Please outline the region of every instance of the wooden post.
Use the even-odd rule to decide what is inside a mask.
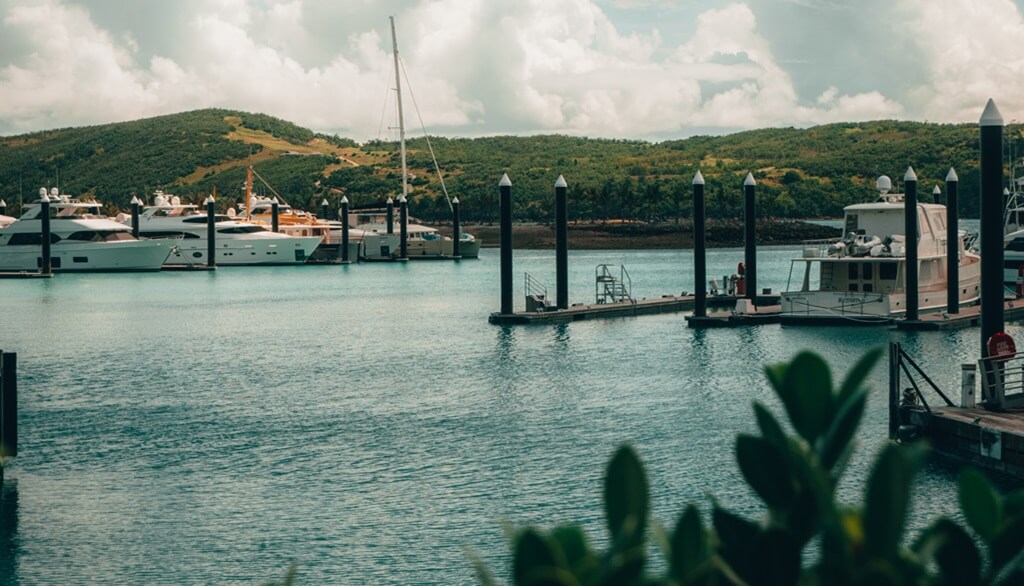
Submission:
[[[959,314],[959,253],[960,243],[958,223],[958,177],[955,170],[951,167],[946,177],[947,233],[947,314]]]
[[[140,216],[141,200],[137,197],[133,195],[131,202],[131,220],[132,234],[134,238],[138,239],[140,235],[139,214]]]
[[[386,203],[386,234],[393,234],[394,232],[393,222],[394,218],[394,202],[393,198],[389,197]]]
[[[1003,331],[1004,325],[1003,305],[1004,289],[1004,279],[1003,228],[1002,224],[1004,209],[1002,192],[1003,184],[1003,119],[994,102],[990,98],[980,119],[980,194],[981,220],[980,227],[981,249],[981,329],[980,334],[981,356],[988,357],[987,342],[995,333]]]
[[[460,202],[458,196],[452,199],[452,225],[453,253],[453,257],[457,259],[461,258],[461,252],[460,248],[461,242],[461,231]]]
[[[706,265],[706,236],[704,195],[705,181],[699,169],[693,179],[693,221],[694,239],[695,305],[693,315],[697,317],[706,317],[707,297],[706,286],[707,282]]]
[[[756,236],[755,227],[756,218],[755,207],[756,203],[755,194],[756,183],[752,173],[748,173],[744,182],[745,198],[745,253],[744,257],[745,267],[745,275],[746,297],[756,303],[757,294],[756,245]]]
[[[205,203],[207,214],[207,238],[208,242],[207,251],[207,266],[212,267],[216,267],[215,250],[216,250],[215,201],[214,197],[211,195],[206,198]]]
[[[569,305],[568,298],[568,238],[567,215],[567,183],[561,174],[555,182],[555,214],[556,236],[556,302],[559,309],[568,309]]]
[[[403,194],[399,200],[400,243],[399,254],[399,259],[408,259],[408,204],[407,199]]]
[[[41,228],[41,257],[40,272],[43,274],[52,274],[51,243],[50,208],[50,198],[45,195],[45,189],[41,189],[41,197],[40,202],[41,208],[40,212]]]
[[[342,224],[342,234],[341,238],[342,256],[342,262],[350,262],[349,253],[349,202],[346,196],[342,196],[341,202],[340,220]]]
[[[509,315],[513,313],[513,284],[512,217],[511,182],[506,172],[502,177],[499,184],[500,230],[500,274],[501,314]]]
[[[918,210],[916,189],[917,185],[917,176],[909,165],[904,177],[905,187],[904,201],[905,237],[905,287],[906,309],[905,320],[917,320],[919,316],[918,237]]]

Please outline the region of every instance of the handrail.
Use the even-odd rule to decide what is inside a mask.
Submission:
[[[526,272],[524,275],[524,288],[525,294],[528,298],[534,295],[541,295],[545,300],[547,297],[547,289],[540,281],[533,277],[530,273]]]
[[[595,275],[595,303],[602,304],[610,301],[614,303],[628,301],[633,302],[631,278],[623,265],[619,265],[619,277],[613,276],[608,264],[601,264],[596,266]]]

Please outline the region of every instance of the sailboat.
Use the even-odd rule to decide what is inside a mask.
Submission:
[[[435,259],[454,258],[454,243],[450,237],[442,235],[437,229],[420,224],[413,218],[407,218],[407,257],[411,259]],[[401,70],[394,21],[394,17],[389,17],[392,36],[397,100],[402,187],[401,201],[409,201],[409,188],[404,119],[401,88]],[[368,233],[397,233],[400,229],[395,219],[389,227],[386,210],[364,209],[356,212],[355,227]],[[469,233],[459,233],[459,258],[478,258],[481,242]],[[441,184],[447,199],[447,192],[441,177]],[[434,163],[437,170],[436,158]]]

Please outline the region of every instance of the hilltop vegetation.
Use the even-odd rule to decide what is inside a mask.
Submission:
[[[759,217],[836,217],[847,204],[873,199],[875,178],[882,173],[900,181],[909,164],[918,172],[920,197],[927,201],[935,184],[943,188],[948,167],[955,167],[960,177],[961,214],[975,216],[978,210],[978,126],[882,121],[824,125],[807,129],[764,129],[717,137],[703,136],[654,144],[642,141],[598,139],[555,135],[523,137],[502,136],[471,139],[430,138],[450,197],[460,197],[465,221],[488,222],[497,218],[497,181],[505,171],[512,178],[515,215],[524,221],[549,221],[553,215],[553,182],[562,173],[570,185],[570,218],[582,221],[626,220],[675,223],[691,215],[691,177],[699,167],[706,180],[707,210],[710,218],[732,218],[742,215],[742,182],[749,171],[757,181]],[[122,123],[56,130],[0,139],[0,195],[15,210],[20,197],[32,201],[39,187],[60,184],[62,191],[74,195],[93,195],[117,209],[124,209],[134,194],[148,200],[157,188],[198,202],[215,188],[223,208],[240,201],[246,168],[250,163],[276,192],[294,205],[318,211],[323,198],[335,207],[343,194],[356,206],[377,204],[400,192],[400,166],[397,143],[376,140],[360,145],[349,139],[322,135],[268,115],[209,109]],[[424,137],[408,141],[413,214],[426,220],[447,219],[451,214]],[[1020,125],[1006,129],[1010,152],[1024,152]],[[258,183],[257,190],[270,194],[269,188]]]

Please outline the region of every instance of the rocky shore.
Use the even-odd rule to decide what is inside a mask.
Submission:
[[[582,223],[569,225],[569,246],[573,249],[693,249],[693,229],[691,221],[682,221],[677,224],[640,224],[636,223],[618,224]],[[796,220],[765,220],[756,222],[757,244],[767,245],[797,244],[806,240],[840,237],[840,229]],[[541,224],[515,224],[513,228],[513,247],[517,249],[553,249],[555,245],[554,226]],[[744,245],[743,220],[713,220],[706,223],[706,239],[708,247],[737,247]],[[496,224],[465,224],[463,231],[473,234],[484,242],[484,248],[499,247],[500,227]],[[440,228],[442,232],[451,232],[449,226]]]

